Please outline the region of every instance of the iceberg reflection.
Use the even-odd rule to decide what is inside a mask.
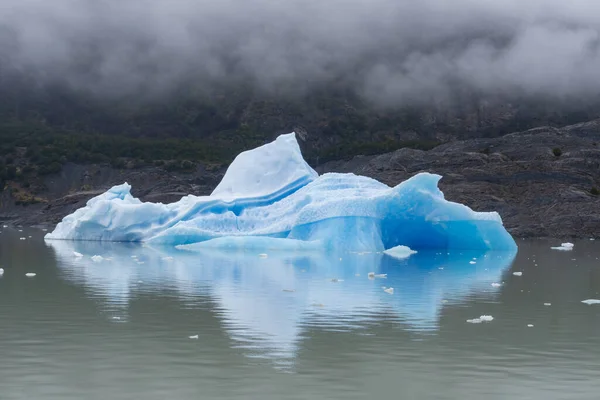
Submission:
[[[350,330],[363,328],[384,318],[394,320],[406,329],[423,332],[438,330],[441,307],[459,302],[474,292],[496,292],[490,283],[502,280],[502,272],[510,266],[517,252],[490,251],[420,252],[405,259],[397,259],[381,253],[271,252],[266,256],[253,252],[230,252],[211,250],[194,253],[167,248],[154,248],[122,243],[53,241],[47,243],[55,252],[59,267],[67,279],[105,298],[107,308],[119,307],[126,314],[130,300],[143,291],[159,292],[166,290],[175,290],[184,302],[192,304],[199,298],[209,296],[227,334],[251,355],[267,357],[279,360],[293,359],[307,328]],[[369,279],[368,273],[387,274],[387,278]],[[106,259],[95,263],[90,256],[100,254]],[[395,288],[394,294],[384,293],[383,286]],[[74,257],[74,251],[83,254],[81,258]]]

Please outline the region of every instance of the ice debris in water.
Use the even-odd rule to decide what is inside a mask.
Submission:
[[[264,253],[262,253],[258,255],[260,258],[268,258],[268,254]]]
[[[491,283],[492,288],[493,287],[497,287],[495,288],[500,287],[503,285],[501,283],[493,282],[495,283]]]
[[[99,255],[95,255],[91,257],[92,261],[96,262],[100,262],[104,260],[105,259],[101,256]]]
[[[417,252],[406,246],[400,245],[386,250],[383,253],[397,259],[404,259],[409,257],[413,254],[416,254]]]
[[[596,304],[600,304],[600,300],[596,299],[586,299],[588,300],[584,300],[581,302],[590,305]]]
[[[476,261],[471,261],[468,263],[472,264],[476,264]]]
[[[518,272],[513,272],[513,275],[516,276],[522,276],[523,274],[522,272],[516,271]]]
[[[565,242],[567,243],[563,243],[559,246],[553,247],[550,248],[554,250],[566,251],[570,251],[573,249],[574,245],[573,243]]]
[[[4,269],[2,268],[0,268],[0,275],[1,277],[4,273]]]
[[[193,335],[188,337],[190,338],[188,339],[198,339],[199,337],[199,335]]]
[[[474,324],[485,322],[491,322],[494,318],[490,315],[483,315],[478,318],[470,319],[467,320],[468,323],[476,323]]]
[[[528,324],[527,327],[531,327],[530,328],[535,326],[532,324]]]
[[[391,288],[386,288],[382,289],[385,290],[383,291],[389,294],[394,294],[394,288],[390,287]]]
[[[35,277],[36,275],[36,273],[26,273],[25,276],[28,277]]]
[[[78,252],[74,251],[73,253],[76,258],[80,258],[83,257],[83,254],[82,254]]]
[[[504,227],[500,216],[494,212],[476,212],[464,205],[447,201],[438,186],[441,175],[420,173],[394,187],[390,187],[373,179],[348,173],[328,173],[320,176],[304,161],[294,133],[278,136],[275,141],[238,155],[228,169],[222,180],[210,196],[185,196],[180,201],[169,204],[143,202],[131,195],[131,186],[126,183],[114,187],[87,202],[86,206],[65,217],[45,239],[55,239],[148,242],[177,246],[219,239],[228,240],[234,237],[267,237],[275,239],[290,239],[317,244],[322,248],[366,252],[380,252],[402,245],[414,250],[441,248],[491,250],[516,250],[516,244]]]
[[[544,303],[544,306],[551,306],[551,303]]]

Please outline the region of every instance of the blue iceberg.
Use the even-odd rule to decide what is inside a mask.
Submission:
[[[66,217],[46,239],[142,242],[174,246],[187,249],[211,247],[234,248],[269,246],[283,249],[304,251],[336,249],[346,251],[379,252],[402,245],[415,250],[432,249],[515,250],[517,245],[503,226],[500,216],[494,212],[476,212],[463,205],[447,201],[437,185],[442,176],[426,173],[420,173],[392,188],[371,178],[349,174],[329,173],[320,176],[304,161],[294,133],[278,136],[275,141],[238,155],[211,196],[186,196],[173,204],[145,203],[131,195],[128,183],[116,186],[89,201],[86,206]]]

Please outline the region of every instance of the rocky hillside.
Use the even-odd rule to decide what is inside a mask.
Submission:
[[[390,185],[395,185],[417,173],[425,171],[442,175],[441,188],[449,200],[463,203],[479,211],[499,211],[508,229],[517,237],[583,237],[600,236],[600,119],[562,128],[542,127],[494,138],[480,138],[449,142],[427,151],[405,148],[379,155],[356,156],[350,159],[326,162],[315,167],[320,172],[351,172],[372,177]],[[109,164],[93,164],[81,165],[67,162],[59,172],[44,176],[36,194],[18,182],[11,182],[6,190],[0,194],[0,219],[26,224],[54,224],[93,197],[113,185],[126,181],[133,185],[133,193],[145,201],[172,202],[188,194],[209,194],[219,181],[225,171],[225,166],[207,166],[199,164],[189,171],[170,171],[163,166],[148,166],[136,168],[115,168]]]

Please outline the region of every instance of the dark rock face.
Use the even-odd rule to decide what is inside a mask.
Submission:
[[[426,152],[417,150],[403,149],[391,153],[369,157],[356,157],[349,161],[330,162],[317,168],[318,172],[350,172],[371,177],[393,186],[421,171],[435,173],[443,176],[440,186],[447,199],[465,204],[478,211],[499,211],[509,232],[518,237],[544,236],[549,237],[588,237],[600,235],[600,196],[592,194],[592,188],[600,188],[600,120],[562,128],[539,128],[492,139],[474,139],[446,144]]]
[[[516,237],[600,237],[600,196],[594,194],[593,188],[600,189],[600,120],[558,129],[545,127],[489,139],[474,139],[449,143],[428,151],[405,149],[376,156],[357,156],[350,160],[329,162],[316,168],[319,173],[334,172],[350,172],[371,177],[393,186],[420,172],[436,173],[443,176],[440,186],[447,199],[465,204],[478,211],[499,211],[508,230]],[[147,168],[135,170],[117,170],[107,166],[91,166],[69,165],[61,173],[48,178],[47,204],[15,206],[5,199],[0,204],[0,219],[9,219],[22,224],[53,224],[83,205],[88,200],[112,186],[126,181],[133,186],[132,194],[144,201],[170,203],[188,194],[208,195],[221,179],[225,170],[211,171],[201,168],[189,174],[174,174],[159,168]]]

